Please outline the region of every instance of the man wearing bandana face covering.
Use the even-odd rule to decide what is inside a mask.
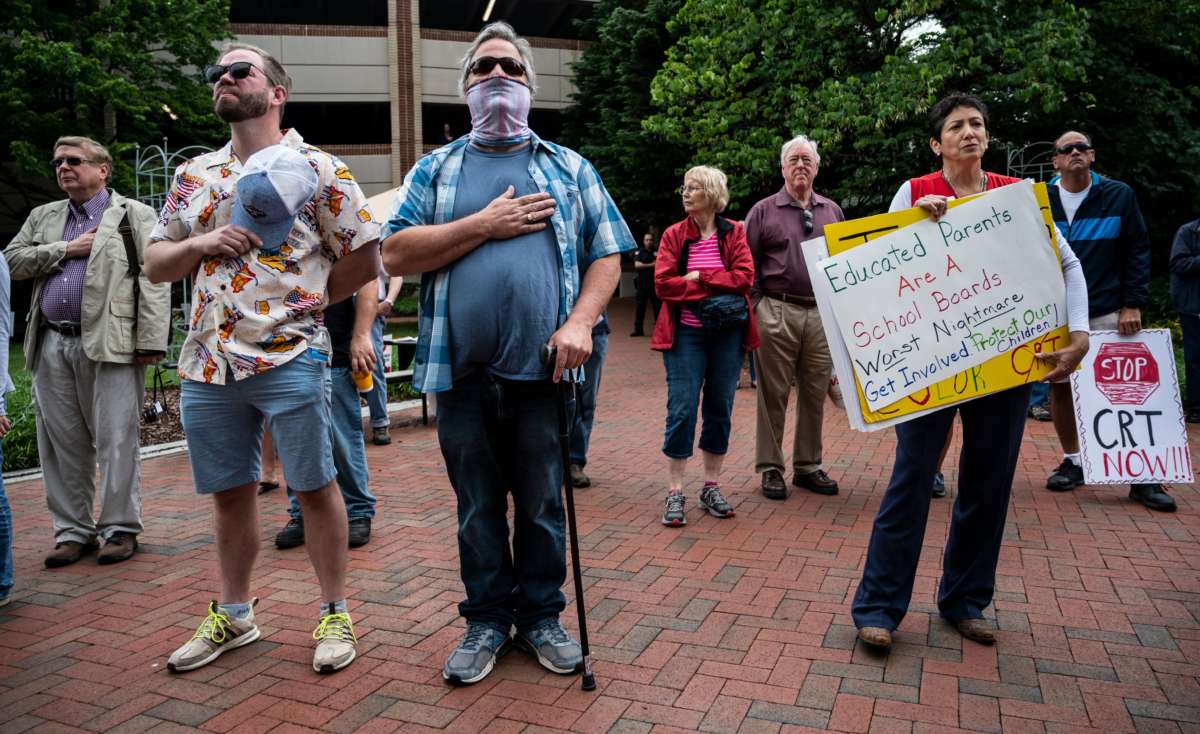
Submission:
[[[385,233],[384,266],[390,274],[422,272],[419,335],[413,383],[419,390],[439,393],[439,443],[458,501],[460,565],[467,598],[458,608],[468,623],[465,636],[446,662],[442,677],[454,684],[474,684],[490,673],[497,659],[514,644],[533,655],[543,667],[560,674],[573,673],[582,661],[580,648],[558,622],[565,603],[565,533],[555,385],[559,379],[590,380],[581,368],[592,353],[592,329],[617,284],[620,252],[634,249],[634,240],[592,165],[572,150],[544,141],[528,128],[528,115],[536,85],[530,45],[503,22],[484,27],[463,59],[460,86],[473,118],[471,133],[423,157],[407,175]],[[547,343],[557,348],[557,363],[548,368],[540,364],[539,347]],[[513,539],[510,547],[506,514],[509,493],[515,508]]]

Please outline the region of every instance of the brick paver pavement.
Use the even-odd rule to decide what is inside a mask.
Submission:
[[[781,503],[761,499],[752,465],[755,393],[739,390],[724,487],[738,517],[719,521],[696,510],[697,472],[690,473],[688,527],[670,530],[659,525],[665,468],[660,451],[666,400],[662,364],[645,339],[628,338],[629,303],[619,303],[588,470],[595,485],[578,493],[587,600],[599,691],[581,692],[576,678],[549,675],[519,652],[506,657],[484,683],[456,690],[443,684],[439,669],[461,632],[453,496],[443,471],[433,427],[395,429],[393,446],[367,448],[379,510],[371,544],[351,552],[350,587],[361,657],[346,671],[321,678],[309,667],[317,590],[304,550],[277,551],[270,540],[286,518],[278,491],[261,499],[262,549],[255,577],[263,639],[191,674],[171,675],[164,669],[167,654],[190,635],[215,587],[209,502],[193,495],[185,455],[155,459],[143,465],[143,550],[132,562],[100,568],[92,558],[56,572],[41,568],[51,533],[38,482],[12,485],[17,569],[14,603],[0,611],[0,731],[364,731],[794,732],[1071,731],[1200,732],[1200,502],[1193,487],[1176,487],[1177,515],[1155,514],[1129,502],[1120,488],[1087,488],[1056,495],[1040,487],[1060,457],[1049,424],[1029,423],[1013,496],[992,617],[1001,631],[995,648],[964,641],[935,615],[935,585],[953,497],[934,501],[913,607],[888,657],[857,646],[848,608],[891,460],[891,433],[857,434],[832,407],[825,416],[827,469],[843,486],[836,498],[800,492]],[[573,601],[563,619],[574,630]]]

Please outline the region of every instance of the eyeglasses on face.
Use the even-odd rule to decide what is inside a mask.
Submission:
[[[681,195],[685,195],[699,192],[703,192],[703,187],[695,185],[688,185],[680,188],[677,193]]]
[[[250,75],[251,69],[258,68],[254,63],[244,61],[240,61],[225,65],[217,64],[206,66],[203,72],[204,79],[211,84],[217,83],[224,74],[228,73],[233,80],[241,80]],[[259,69],[268,80],[270,82],[270,78],[266,73]]]
[[[65,163],[70,167],[77,167],[85,163],[96,163],[96,161],[76,156],[67,156],[65,157],[57,157],[51,160],[50,163],[52,169],[56,170]]]
[[[510,57],[499,57],[483,56],[474,60],[469,69],[471,73],[480,76],[489,74],[498,64],[504,73],[513,77],[526,75],[526,67],[519,61]]]
[[[1086,152],[1093,149],[1093,146],[1085,142],[1078,142],[1064,145],[1056,148],[1057,155],[1067,155],[1076,150],[1082,152]]]

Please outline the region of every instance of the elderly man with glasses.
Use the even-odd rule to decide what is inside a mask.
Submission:
[[[133,556],[142,527],[139,492],[139,418],[143,400],[145,367],[163,358],[168,344],[170,293],[168,285],[152,285],[140,271],[142,254],[157,218],[153,209],[108,188],[113,162],[107,148],[87,137],[66,136],[55,142],[51,167],[66,199],[35,208],[5,252],[13,280],[34,279],[24,350],[26,367],[32,372],[38,448],[44,479],[44,491],[54,526],[55,548],[44,560],[49,569],[73,564],[102,544],[97,561],[102,564],[120,562]],[[101,510],[98,522],[92,518],[97,465],[100,479]]]
[[[816,142],[801,134],[782,145],[780,161],[784,185],[777,193],[754,204],[745,221],[746,235],[755,266],[755,289],[752,293],[761,344],[757,352],[758,388],[756,471],[762,474],[762,494],[769,499],[787,499],[782,448],[788,400],[794,383],[797,393],[793,447],[793,486],[824,495],[836,495],[839,485],[822,470],[822,423],[824,403],[832,375],[832,362],[801,248],[802,242],[822,236],[826,225],[846,219],[838,203],[812,190],[821,163]]]
[[[1091,139],[1080,131],[1066,131],[1055,142],[1055,154],[1052,159],[1057,175],[1051,180],[1048,192],[1054,221],[1070,243],[1082,266],[1087,283],[1090,329],[1119,331],[1122,335],[1135,335],[1142,327],[1141,310],[1149,301],[1150,253],[1149,237],[1134,191],[1126,184],[1092,171],[1097,155]],[[1084,483],[1069,382],[1064,379],[1051,385],[1050,404],[1053,422],[1064,452],[1064,459],[1047,480],[1046,487],[1053,491],[1068,491]],[[1174,512],[1177,504],[1159,483],[1131,485],[1129,497],[1152,510]]]

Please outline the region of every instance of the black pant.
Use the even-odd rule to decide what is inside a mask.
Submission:
[[[856,627],[879,627],[895,631],[908,610],[924,538],[933,482],[939,456],[956,412],[962,415],[963,441],[959,465],[958,488],[943,558],[942,576],[937,599],[940,615],[952,622],[980,618],[993,597],[996,571],[1031,388],[1028,384],[933,412],[896,426],[897,442],[895,465],[871,533],[862,579],[851,607]]]
[[[652,287],[636,287],[636,301],[634,325],[634,333],[644,333],[643,325],[646,306],[648,302],[652,305],[653,311],[653,316],[656,322],[661,308],[661,303],[656,296]]]

